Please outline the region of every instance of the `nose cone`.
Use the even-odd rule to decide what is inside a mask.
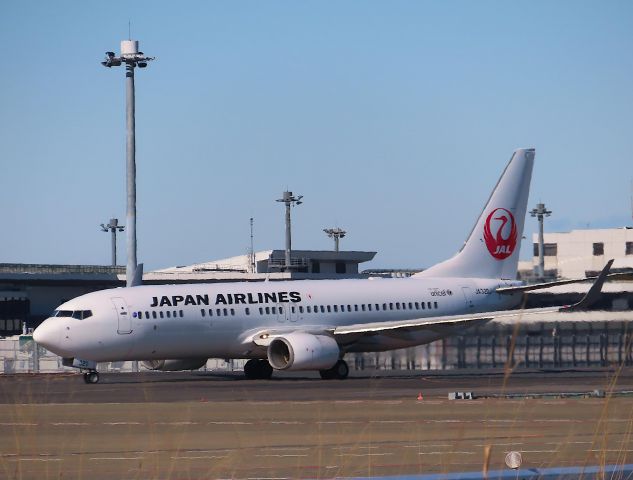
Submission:
[[[62,330],[54,318],[47,319],[38,326],[33,333],[33,338],[36,343],[55,353],[60,349],[61,334]]]

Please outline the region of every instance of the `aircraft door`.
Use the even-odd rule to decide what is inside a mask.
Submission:
[[[296,322],[297,320],[297,307],[293,305],[286,303],[277,304],[277,319],[279,323]],[[293,309],[295,310],[293,313]]]
[[[128,310],[128,307],[124,299],[120,297],[110,298],[117,312],[118,322],[117,334],[130,334],[132,331],[131,317]]]
[[[474,309],[474,303],[472,297],[472,292],[470,288],[468,287],[462,287],[462,291],[464,296],[467,309]]]

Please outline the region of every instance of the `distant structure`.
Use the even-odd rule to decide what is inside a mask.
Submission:
[[[347,232],[343,230],[338,227],[334,228],[331,228],[322,230],[329,236],[327,237],[332,238],[334,239],[335,247],[335,251],[339,253],[339,239],[344,238]]]
[[[131,286],[137,270],[136,216],[136,176],[135,153],[135,100],[134,71],[135,67],[143,68],[147,67],[149,61],[155,60],[153,57],[148,57],[138,50],[139,42],[135,40],[123,40],[121,44],[121,53],[118,57],[112,52],[106,52],[106,59],[100,63],[108,68],[125,64],[126,72],[126,107],[127,141],[126,156],[127,162],[127,210],[126,214],[127,230],[127,255],[126,282],[127,286]]]
[[[293,266],[291,256],[291,214],[290,212],[291,206],[299,205],[303,203],[301,200],[304,196],[300,195],[295,197],[291,191],[284,191],[281,199],[275,200],[285,204],[285,238],[286,242],[285,249],[285,269],[290,270]]]
[[[113,267],[117,265],[117,232],[123,232],[125,228],[124,226],[118,225],[118,219],[113,217],[107,225],[101,224],[101,230],[104,232],[111,232],[111,243],[112,259],[111,263]]]
[[[539,224],[539,261],[537,274],[540,279],[543,279],[545,275],[544,256],[544,217],[549,217],[552,212],[546,209],[544,203],[538,203],[536,207],[530,211],[531,217],[537,217]]]
[[[627,227],[622,228],[573,230],[569,232],[551,233],[544,233],[544,264],[546,277],[566,279],[595,275],[601,270],[609,259],[615,260],[610,271],[623,273],[633,271],[633,228]],[[529,277],[530,271],[534,272],[540,260],[538,234],[533,234],[533,259],[529,262],[521,262],[520,268],[522,277]]]

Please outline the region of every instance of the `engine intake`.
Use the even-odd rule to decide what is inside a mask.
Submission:
[[[340,356],[340,350],[338,344],[332,337],[325,335],[317,335],[301,332],[294,332],[284,336],[274,338],[268,346],[267,354],[270,365],[277,370],[323,370],[331,368],[338,360]]]
[[[206,364],[207,360],[206,358],[202,359],[185,359],[151,360],[142,361],[142,365],[149,370],[166,371],[196,370],[202,367]]]

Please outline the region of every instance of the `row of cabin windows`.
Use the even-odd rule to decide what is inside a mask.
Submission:
[[[435,309],[439,308],[437,300],[433,302],[394,302],[379,304],[329,305],[290,306],[291,314],[300,313],[320,313],[357,312],[399,310],[418,310]],[[235,309],[231,308],[218,308],[216,309],[201,309],[201,316],[235,316]],[[259,315],[284,314],[284,307],[280,306],[274,306],[270,307],[258,307]],[[251,315],[250,307],[245,307],[245,315]]]
[[[184,310],[164,311],[161,310],[157,312],[155,310],[150,312],[145,310],[144,314],[144,319],[150,319],[150,317],[154,319],[161,318],[171,318],[184,317]],[[143,319],[143,312],[139,311],[140,312],[134,312],[134,316],[140,319]]]

